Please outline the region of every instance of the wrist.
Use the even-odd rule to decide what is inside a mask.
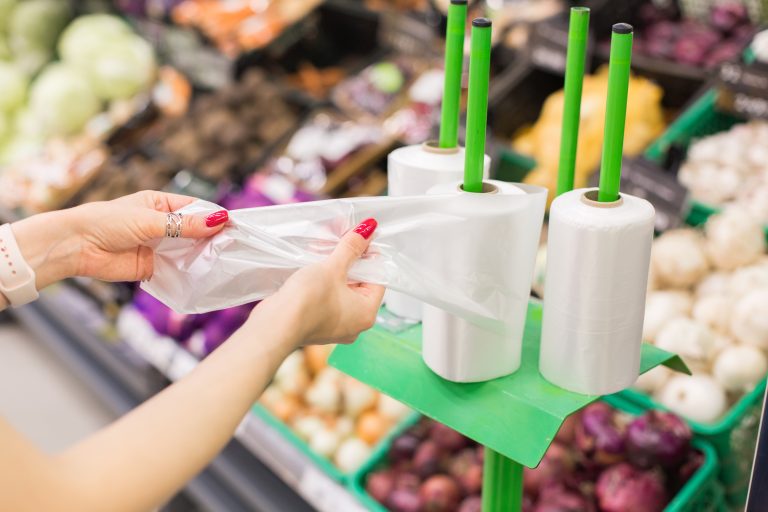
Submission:
[[[257,334],[267,332],[274,333],[274,349],[281,351],[286,356],[302,344],[306,336],[302,327],[302,310],[297,304],[286,301],[278,293],[260,302],[252,311],[246,323],[246,329],[253,325],[257,330]]]
[[[35,272],[37,289],[40,290],[53,283],[62,279],[73,276],[77,267],[77,256],[80,245],[77,238],[77,229],[76,222],[69,210],[34,215],[14,223],[10,226],[22,255],[27,263]]]

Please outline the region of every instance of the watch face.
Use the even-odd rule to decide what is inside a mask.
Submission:
[[[760,423],[759,431],[747,502],[745,509],[746,512],[761,512],[765,510],[768,505],[768,424],[766,417],[768,411],[765,406],[765,401],[764,399]]]

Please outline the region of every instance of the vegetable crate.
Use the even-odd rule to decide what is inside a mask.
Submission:
[[[765,380],[753,390],[741,398],[716,424],[705,424],[689,421],[692,430],[699,437],[709,442],[716,451],[720,462],[719,477],[725,492],[728,503],[735,506],[741,506],[745,503],[758,432],[762,403],[766,385]],[[632,389],[619,392],[619,396],[644,409],[665,409],[646,394]]]
[[[709,443],[701,438],[694,437],[693,446],[704,454],[704,460],[703,464],[665,508],[665,512],[723,512],[727,510],[723,497],[723,492],[717,480],[717,453]],[[355,475],[350,484],[353,492],[359,502],[373,512],[387,512],[386,508],[374,499],[366,492],[365,487],[367,476],[373,471],[384,465],[391,444],[396,436],[390,436],[378,446],[369,460]],[[617,410],[636,415],[643,412],[643,408],[615,395],[604,399]],[[418,421],[418,417],[410,418],[404,422],[401,432]]]
[[[256,415],[277,431],[327,475],[337,482],[348,485],[354,477],[354,473],[346,474],[335,466],[331,460],[313,451],[306,442],[302,439],[287,425],[278,419],[259,403],[252,407],[251,413]],[[391,429],[373,449],[371,459],[379,460],[381,453],[386,451],[394,438],[418,421],[420,417],[419,413],[413,412]]]
[[[696,139],[730,129],[733,125],[745,121],[726,113],[720,112],[715,109],[717,94],[716,89],[709,89],[672,123],[667,129],[644,153],[647,158],[667,169],[677,170],[690,143]],[[686,220],[690,225],[699,225],[704,223],[709,216],[717,212],[719,208],[692,199],[690,211]]]

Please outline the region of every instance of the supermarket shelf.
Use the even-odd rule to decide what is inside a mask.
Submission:
[[[37,302],[12,310],[14,316],[32,332],[73,371],[115,415],[125,413],[162,388],[166,378],[145,362],[139,353],[125,344],[119,351],[97,335],[92,329],[97,318],[92,310],[82,310],[85,305],[75,289],[65,288],[46,291]],[[234,440],[204,471],[189,483],[183,492],[193,500],[201,510],[220,512],[275,511],[310,512],[314,509],[239,442]],[[140,387],[136,370],[155,375],[155,383],[149,386]],[[176,366],[166,367],[177,379],[185,366],[177,360]]]
[[[362,512],[366,510],[347,489],[329,477],[309,458],[290,442],[278,431],[255,414],[248,414],[237,429],[235,439],[253,455],[282,479],[285,484],[320,512]],[[192,370],[197,362],[195,358],[169,337],[158,336],[140,314],[131,308],[124,308],[118,320],[118,329],[128,344],[171,380],[175,380]],[[226,474],[229,482],[239,487],[242,492],[257,492],[248,480],[238,480],[241,474],[229,473],[225,463],[218,468]],[[300,510],[284,508],[283,510]]]

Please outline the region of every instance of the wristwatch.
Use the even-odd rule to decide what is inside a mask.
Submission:
[[[5,224],[0,227],[0,292],[12,306],[17,307],[36,300],[39,296],[36,286],[35,273],[25,260],[18,246],[10,224]]]

